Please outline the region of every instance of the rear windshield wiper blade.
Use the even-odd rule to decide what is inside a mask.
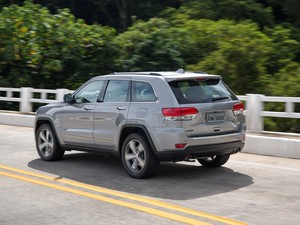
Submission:
[[[217,101],[222,100],[230,98],[226,96],[221,96],[219,97],[214,97],[210,100],[215,101]]]

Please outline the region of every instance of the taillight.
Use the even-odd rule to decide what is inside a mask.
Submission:
[[[243,103],[238,103],[234,105],[233,108],[233,113],[236,115],[243,114],[244,108],[244,107]]]
[[[165,119],[172,120],[191,120],[195,118],[198,113],[198,111],[196,108],[192,107],[177,107],[175,108],[163,108],[162,110],[162,114],[167,118]]]

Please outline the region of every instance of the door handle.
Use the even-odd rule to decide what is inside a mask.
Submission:
[[[119,110],[126,110],[126,107],[122,107],[120,106],[116,108]]]
[[[84,106],[84,109],[87,110],[92,110],[93,108],[89,106]]]

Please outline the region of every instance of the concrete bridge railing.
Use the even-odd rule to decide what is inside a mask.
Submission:
[[[283,97],[267,96],[256,94],[248,94],[244,96],[238,96],[239,99],[245,102],[245,115],[247,127],[247,131],[246,144],[242,152],[283,157],[297,158],[300,159],[300,134],[269,132],[264,131],[263,123],[264,117],[271,117],[294,118],[300,119],[300,113],[295,111],[295,105],[300,103],[300,97]],[[0,111],[1,109],[1,102],[19,102],[19,112],[0,112],[0,124],[24,126],[34,127],[34,120],[33,103],[43,103],[45,104],[57,101],[62,101],[65,94],[72,91],[65,89],[58,89],[54,90],[44,89],[34,89],[29,87],[17,88],[6,88],[0,87]],[[281,112],[265,111],[264,106],[267,102],[279,103],[280,104],[285,103],[285,110]]]
[[[244,113],[246,116],[247,131],[252,132],[261,132],[264,130],[263,123],[264,125],[263,118],[268,117],[291,118],[295,118],[300,119],[300,113],[295,111],[295,104],[300,103],[300,97],[285,97],[271,96],[267,96],[259,94],[248,94],[245,96],[238,96],[239,99],[245,101],[246,109]],[[265,111],[264,106],[266,102],[281,103],[285,103],[285,110],[282,112],[269,111]]]
[[[59,101],[63,100],[63,95],[71,91],[67,89],[58,89],[54,90],[50,89],[35,89],[30,87],[14,88],[10,88],[0,87],[0,101],[15,102],[16,102],[20,103],[19,108],[19,112],[24,113],[29,113],[33,111],[32,108],[32,104],[35,103],[43,103],[47,104],[55,101]]]
[[[240,95],[237,97],[241,100],[245,101],[246,110],[245,110],[247,129],[250,132],[261,132],[264,130],[263,123],[263,118],[267,116],[268,117],[295,118],[300,119],[300,113],[295,111],[295,104],[300,103],[300,97],[284,97],[266,96],[258,94],[248,94],[244,96]],[[43,103],[47,104],[55,101],[59,101],[63,100],[63,96],[67,93],[72,91],[65,89],[58,89],[54,90],[48,89],[35,89],[30,87],[14,88],[8,88],[0,87],[0,101],[19,102],[19,112],[24,113],[29,113],[33,111],[32,103]],[[264,110],[264,105],[266,102],[285,103],[285,111],[281,112],[267,111]]]

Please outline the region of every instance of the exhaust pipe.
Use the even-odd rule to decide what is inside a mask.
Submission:
[[[195,162],[195,160],[191,160],[193,156],[191,155],[189,155],[185,157],[184,161],[189,162]]]

